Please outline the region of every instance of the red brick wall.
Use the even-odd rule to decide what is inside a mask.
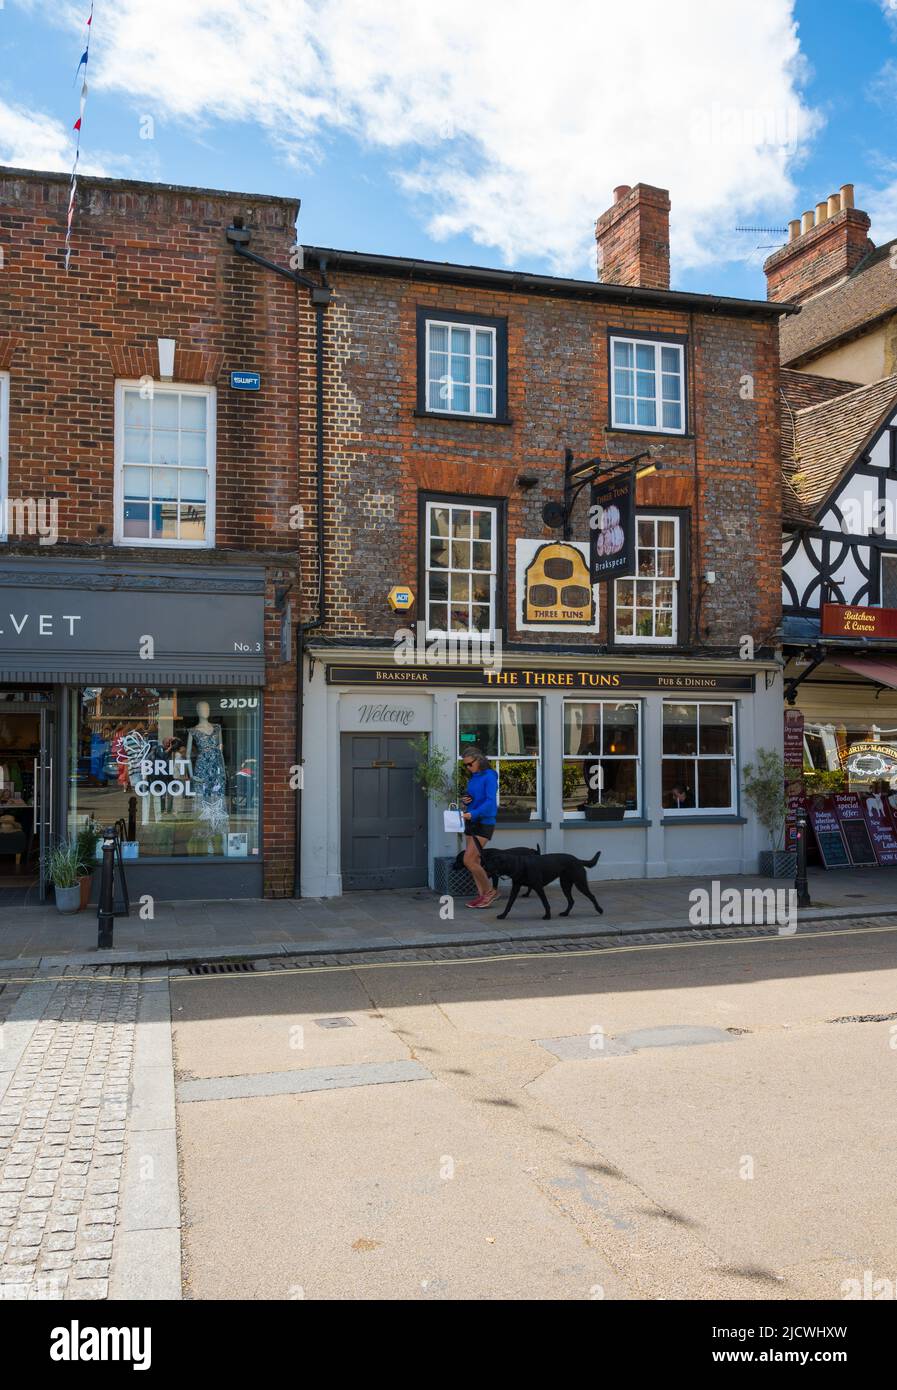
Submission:
[[[644,184],[638,184],[626,193],[622,187],[615,191],[621,197],[596,222],[599,276],[602,282],[653,288],[669,289],[670,280],[670,255],[669,238],[670,200],[667,190]]]
[[[292,664],[281,662],[280,615],[274,608],[274,588],[287,589],[295,580],[296,532],[290,529],[290,508],[298,502],[299,429],[298,302],[308,295],[280,277],[238,259],[223,233],[237,215],[253,229],[252,249],[286,266],[295,237],[296,201],[92,179],[79,183],[69,273],[62,267],[68,179],[8,170],[0,173],[0,364],[10,370],[9,496],[58,499],[60,546],[79,554],[112,549],[114,385],[118,377],[158,374],[157,337],[176,338],[175,379],[217,386],[216,546],[214,550],[115,549],[130,560],[216,564],[240,551],[270,568],[266,605],[265,852],[266,891],[274,896],[292,892],[295,793],[289,788],[289,770],[295,759],[295,674]],[[263,387],[257,394],[229,390],[231,369],[259,370]],[[6,551],[28,546],[13,537]]]
[[[744,634],[764,643],[778,625],[780,585],[776,327],[772,322],[610,306],[594,302],[455,288],[344,272],[333,277],[335,297],[327,318],[327,499],[325,516],[328,588],[327,635],[388,638],[420,615],[417,608],[398,617],[387,606],[387,591],[398,582],[418,588],[418,496],[424,490],[507,499],[508,640],[557,644],[564,635],[518,630],[515,624],[514,539],[557,539],[540,521],[544,501],[561,498],[565,446],[580,457],[626,458],[655,441],[657,436],[608,430],[607,329],[689,335],[689,427],[698,438],[662,437],[664,470],[638,483],[638,504],[691,508],[692,627],[700,623],[699,642],[715,649],[733,648]],[[508,318],[509,425],[417,417],[416,310],[418,305]],[[313,432],[302,443],[308,524],[313,520]],[[587,492],[579,499],[573,536],[587,537]],[[305,612],[316,611],[310,568],[303,563]],[[698,613],[698,575],[714,569],[718,583],[706,590]],[[539,486],[524,492],[515,481],[524,472],[539,477]],[[570,639],[605,642],[608,624],[602,612],[600,636]]]

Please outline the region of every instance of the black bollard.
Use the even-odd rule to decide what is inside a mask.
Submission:
[[[113,877],[114,873],[115,829],[110,825],[102,830],[103,848],[98,907],[98,949],[111,949],[113,945],[114,914]]]
[[[795,888],[797,895],[797,904],[798,908],[811,906],[807,875],[807,816],[806,811],[803,807],[799,807],[796,812],[796,832],[797,864],[795,882]]]

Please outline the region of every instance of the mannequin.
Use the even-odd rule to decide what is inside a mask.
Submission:
[[[210,707],[207,701],[201,700],[196,703],[197,722],[188,732],[186,754],[199,817],[208,827],[207,853],[214,854],[213,834],[223,834],[227,831],[228,819],[225,802],[226,780],[223,755],[221,726],[210,722]],[[194,761],[194,745],[198,751]]]

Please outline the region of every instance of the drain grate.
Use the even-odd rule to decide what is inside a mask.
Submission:
[[[317,1026],[329,1029],[337,1028],[352,1027],[357,1026],[351,1019],[345,1016],[336,1016],[312,1020]]]
[[[855,1023],[878,1022],[893,1021],[897,1020],[897,1012],[890,1012],[892,1013],[859,1016],[844,1016],[828,1021],[832,1023]]]
[[[189,967],[188,971],[189,975],[210,975],[244,973],[255,971],[255,962],[243,962],[225,962],[203,963]]]

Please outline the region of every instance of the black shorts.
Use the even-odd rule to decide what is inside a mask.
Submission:
[[[487,841],[491,838],[495,828],[494,824],[485,824],[479,821],[472,820],[465,823],[465,834],[469,837],[475,835],[479,840]]]

